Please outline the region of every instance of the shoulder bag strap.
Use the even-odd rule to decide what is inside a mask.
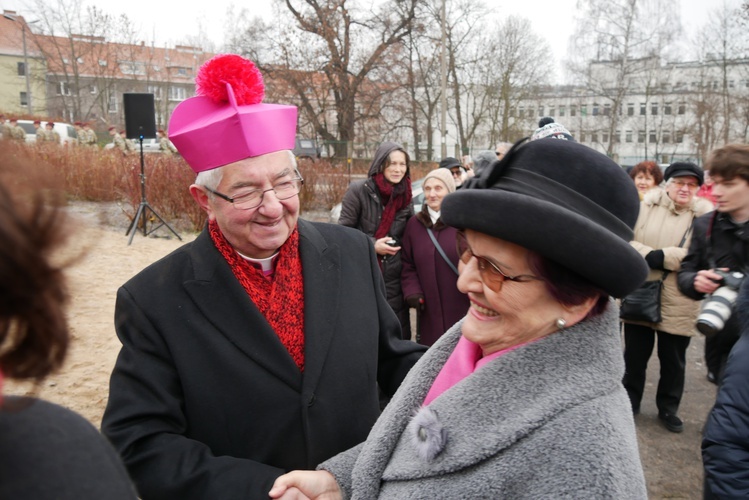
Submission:
[[[459,274],[458,270],[455,265],[451,262],[438,242],[435,237],[431,228],[426,228],[429,235],[434,245],[441,256],[444,260],[449,266],[457,275]]]

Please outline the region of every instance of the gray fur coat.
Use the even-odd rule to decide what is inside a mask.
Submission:
[[[319,465],[335,476],[346,498],[363,499],[381,498],[424,499],[491,498],[495,499],[584,498],[647,499],[630,404],[621,383],[624,368],[618,326],[618,307],[611,301],[603,314],[508,353],[492,361],[442,394],[426,408],[420,408],[429,388],[458,341],[461,322],[449,330],[413,368],[373,428],[366,442]]]

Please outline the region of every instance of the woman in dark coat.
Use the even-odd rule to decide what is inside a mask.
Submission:
[[[422,184],[425,195],[425,202],[420,213],[412,217],[407,224],[403,239],[402,260],[402,289],[408,305],[416,309],[419,316],[417,340],[421,344],[430,346],[446,331],[466,314],[469,304],[467,296],[457,289],[457,274],[458,257],[456,249],[456,229],[445,225],[440,218],[441,201],[446,195],[455,191],[455,182],[447,169],[437,169],[428,173]],[[450,263],[446,261],[429,235],[430,230]]]
[[[411,185],[408,155],[401,145],[390,142],[383,142],[377,150],[370,167],[367,179],[353,182],[343,198],[339,224],[360,230],[372,239],[386,286],[387,300],[399,319],[404,339],[411,339],[410,321],[408,311],[401,288],[401,242],[407,221],[413,214]]]

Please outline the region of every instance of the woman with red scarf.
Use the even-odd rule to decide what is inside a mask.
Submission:
[[[411,333],[408,309],[401,290],[401,241],[407,221],[413,214],[411,185],[408,155],[401,145],[390,142],[385,142],[377,149],[366,180],[356,181],[351,184],[343,199],[339,224],[358,229],[369,236],[373,242],[385,283],[388,302],[398,317],[401,324],[403,339],[411,339]]]

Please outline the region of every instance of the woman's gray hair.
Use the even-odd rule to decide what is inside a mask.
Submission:
[[[195,184],[208,188],[215,191],[223,178],[223,172],[224,166],[213,169],[202,171],[198,173],[195,180]],[[287,152],[294,171],[301,177],[301,174],[299,173],[296,158],[292,151],[288,150],[284,150]],[[213,194],[209,192],[209,196],[213,196]]]

